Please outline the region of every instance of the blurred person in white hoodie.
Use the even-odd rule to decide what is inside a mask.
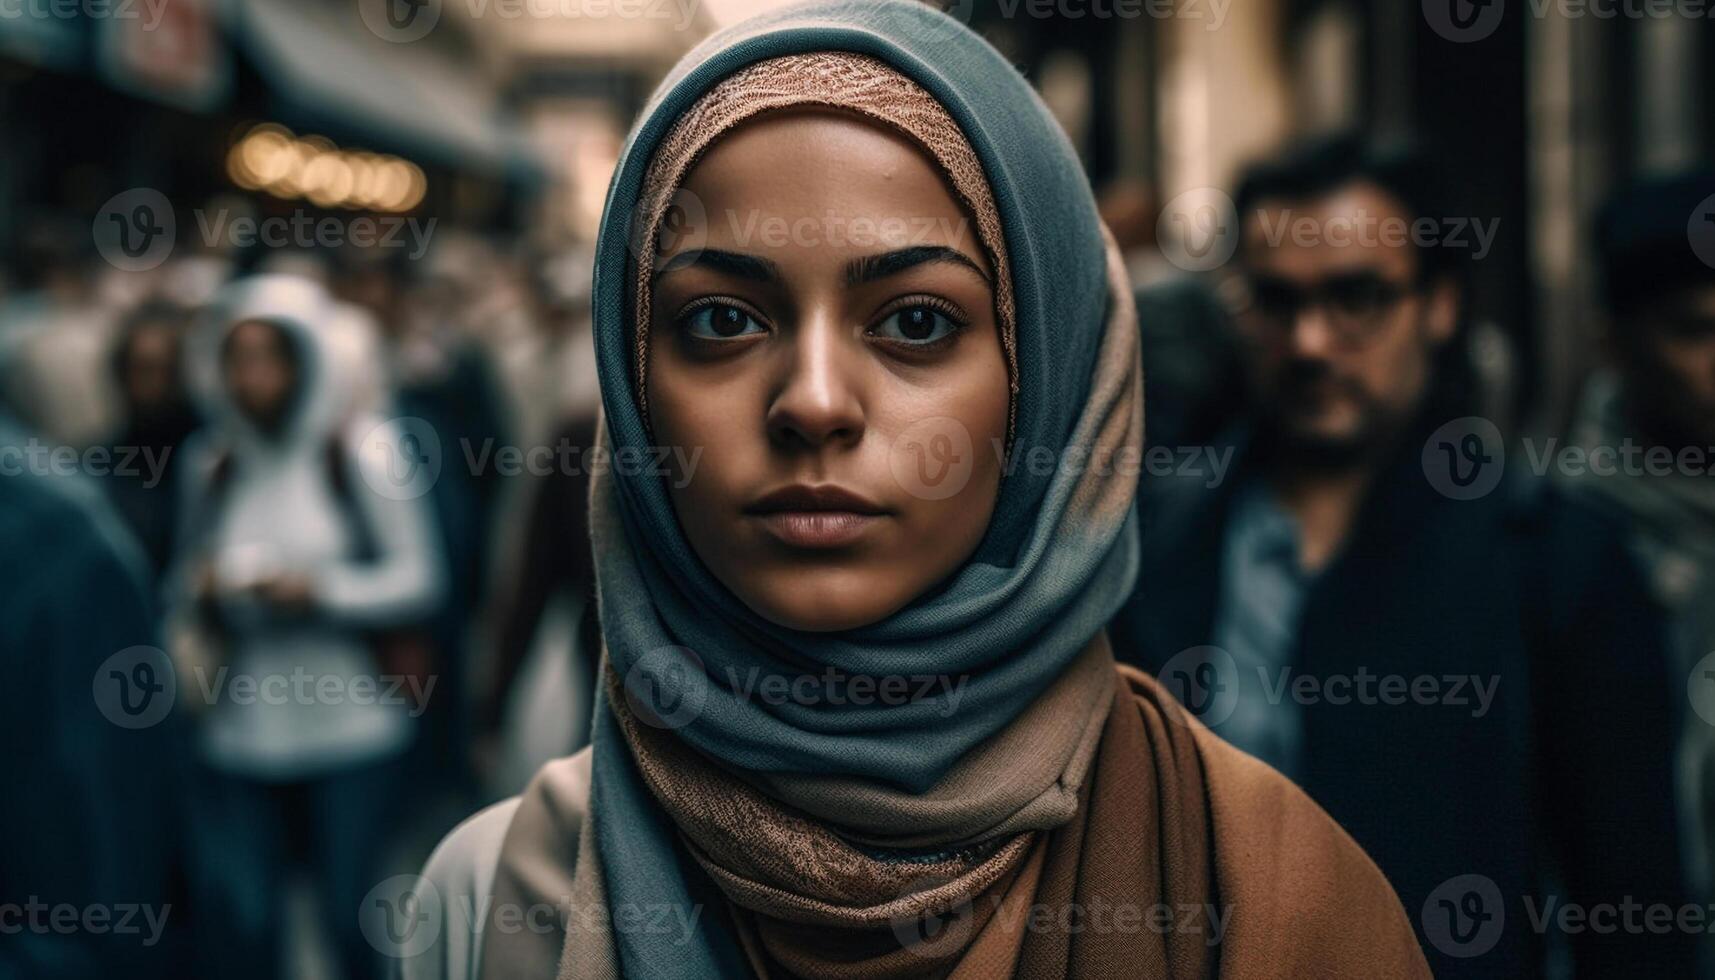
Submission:
[[[184,528],[170,583],[175,611],[169,629],[183,701],[201,713],[198,742],[201,771],[196,801],[197,906],[212,913],[201,947],[212,975],[276,976],[281,971],[286,887],[292,870],[307,865],[341,970],[350,978],[373,975],[375,953],[359,929],[359,905],[381,875],[380,862],[406,788],[404,762],[422,709],[434,691],[434,664],[420,629],[443,601],[446,588],[425,493],[435,467],[423,468],[415,436],[355,405],[361,362],[346,351],[348,323],[320,284],[301,276],[259,275],[224,289],[189,340],[186,372],[211,424],[186,451]]]

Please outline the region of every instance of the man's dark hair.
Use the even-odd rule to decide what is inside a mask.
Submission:
[[[1410,221],[1426,218],[1442,219],[1450,213],[1446,193],[1434,160],[1419,144],[1410,140],[1376,142],[1355,133],[1341,132],[1297,144],[1280,155],[1253,165],[1242,174],[1234,200],[1241,220],[1266,199],[1304,200],[1323,196],[1358,182],[1372,183],[1402,204]],[[1418,248],[1420,281],[1426,283],[1461,273],[1463,256],[1458,248]]]
[[[1425,218],[1441,221],[1452,215],[1452,204],[1435,157],[1414,139],[1375,141],[1353,132],[1343,132],[1305,141],[1270,159],[1256,164],[1243,173],[1234,198],[1240,221],[1264,200],[1305,201],[1360,182],[1372,184],[1400,202],[1410,222]],[[1466,303],[1468,267],[1463,249],[1444,247],[1416,247],[1419,286],[1451,281],[1460,295],[1453,337],[1437,352],[1430,404],[1442,413],[1467,409],[1476,397],[1478,382],[1467,347],[1469,320]]]
[[[1696,253],[1693,236],[1700,233],[1715,243],[1715,212],[1704,203],[1715,197],[1715,171],[1699,171],[1651,177],[1617,189],[1601,208],[1595,223],[1595,239],[1604,299],[1611,313],[1625,314],[1684,287],[1715,283],[1715,268]],[[1707,230],[1698,221],[1708,223]]]

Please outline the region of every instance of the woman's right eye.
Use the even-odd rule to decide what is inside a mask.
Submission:
[[[765,328],[751,315],[741,308],[727,303],[711,302],[700,306],[683,315],[681,319],[682,326],[691,336],[704,339],[723,340],[747,335],[753,332],[762,332]]]

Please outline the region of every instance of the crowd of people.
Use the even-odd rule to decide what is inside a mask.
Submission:
[[[0,310],[0,390],[4,390],[7,608],[17,626],[7,666],[26,671],[2,710],[17,744],[40,747],[19,775],[43,800],[39,809],[7,808],[12,839],[33,841],[28,854],[6,849],[7,894],[172,908],[157,943],[24,935],[0,959],[20,976],[101,975],[120,960],[140,974],[230,976],[236,962],[273,976],[307,955],[298,936],[320,934],[336,976],[372,976],[378,955],[356,912],[384,870],[411,871],[454,814],[478,799],[517,790],[536,765],[579,744],[578,705],[594,669],[577,466],[506,468],[497,461],[526,447],[591,442],[597,395],[588,326],[589,269],[576,253],[520,258],[476,235],[445,234],[427,263],[375,251],[183,255],[145,274],[104,267],[81,228],[44,218],[28,229]],[[136,663],[149,665],[155,693],[128,687],[103,703],[100,684],[129,685]],[[298,893],[322,914],[292,919]],[[82,671],[81,702],[64,685]]]
[[[361,912],[379,881],[418,868],[429,846],[474,804],[520,792],[532,771],[587,739],[600,641],[592,589],[586,470],[575,453],[529,450],[593,445],[599,395],[590,332],[591,258],[581,251],[529,255],[480,235],[443,231],[421,260],[382,249],[176,256],[146,275],[103,266],[82,225],[41,218],[22,235],[0,304],[0,617],[8,637],[0,725],[9,742],[5,784],[30,792],[1,811],[0,901],[171,910],[151,943],[115,930],[26,929],[0,943],[0,976],[184,976],[281,975],[290,954],[294,894],[309,894],[338,975],[373,976],[381,951]],[[1115,653],[1154,674],[1217,734],[1293,779],[1365,849],[1398,892],[1437,974],[1523,978],[1571,963],[1579,976],[1709,976],[1715,961],[1708,930],[1540,927],[1527,907],[1711,909],[1715,856],[1715,549],[1715,266],[1687,247],[1686,221],[1715,190],[1709,174],[1656,179],[1617,191],[1594,225],[1610,331],[1568,430],[1544,450],[1483,416],[1461,254],[1432,244],[1330,246],[1267,233],[1282,216],[1416,220],[1455,213],[1425,153],[1344,136],[1291,151],[1251,169],[1237,186],[1238,250],[1222,274],[1139,285],[1150,443],[1223,464],[1144,476],[1140,585],[1112,627]],[[1148,221],[1129,244],[1121,215],[1108,222],[1146,263]],[[556,461],[507,469],[508,457]]]
[[[1225,297],[1234,314],[1230,358],[1247,381],[1242,399],[1211,389],[1226,477],[1212,488],[1207,469],[1144,481],[1145,549],[1139,589],[1115,625],[1116,650],[1131,651],[1225,738],[1292,777],[1375,858],[1420,924],[1437,975],[1519,977],[1570,957],[1578,976],[1704,976],[1715,964],[1700,928],[1563,929],[1534,923],[1526,907],[1699,909],[1709,902],[1707,840],[1715,819],[1707,789],[1715,742],[1699,661],[1715,649],[1710,623],[1715,491],[1708,464],[1715,441],[1715,269],[1697,256],[1685,226],[1715,187],[1711,174],[1654,179],[1616,193],[1591,231],[1603,264],[1607,361],[1592,376],[1567,436],[1509,438],[1485,412],[1465,298],[1468,255],[1436,244],[1267,234],[1267,229],[1307,217],[1317,229],[1405,226],[1458,213],[1422,150],[1332,138],[1250,169],[1235,193],[1241,235]]]

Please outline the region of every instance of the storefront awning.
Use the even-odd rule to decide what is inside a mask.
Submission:
[[[539,180],[543,172],[510,114],[500,105],[487,81],[424,42],[389,43],[370,32],[359,16],[358,4],[281,3],[276,0],[239,0],[236,13],[239,41],[268,85],[276,121],[366,148],[397,153],[424,163],[528,182]]]

